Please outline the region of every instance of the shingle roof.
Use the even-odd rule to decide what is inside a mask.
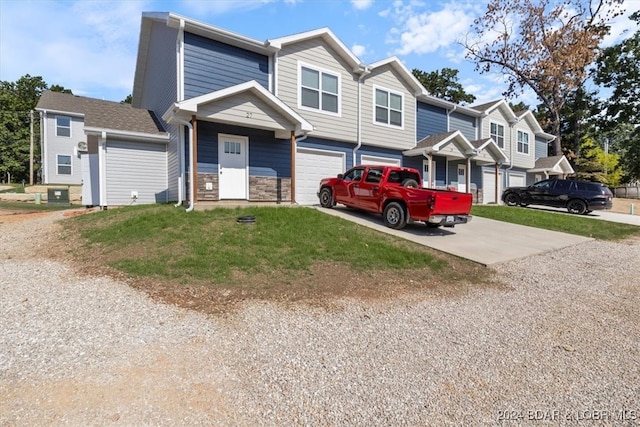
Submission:
[[[475,148],[479,148],[484,145],[487,141],[488,141],[492,138],[485,138],[483,139],[482,139],[471,141],[470,142],[474,147]]]
[[[534,170],[535,169],[551,169],[555,167],[564,155],[556,155],[558,156],[544,157],[538,158],[535,162]]]
[[[69,113],[84,114],[84,126],[92,128],[125,131],[155,135],[165,135],[166,133],[162,125],[153,112],[147,110],[135,108],[129,104],[125,104],[57,92],[44,91],[35,109],[42,110],[51,110]]]
[[[480,111],[484,111],[492,107],[498,103],[499,103],[503,100],[502,99],[498,99],[498,100],[491,101],[483,104],[475,105],[469,107]]]
[[[415,148],[423,148],[432,147],[443,141],[458,131],[451,131],[453,132],[448,132],[434,135],[430,135],[422,139],[417,143]]]

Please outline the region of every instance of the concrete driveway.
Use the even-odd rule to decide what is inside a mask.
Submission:
[[[394,230],[384,225],[381,216],[338,206],[332,209],[317,207],[319,211],[332,215],[393,235],[454,255],[474,261],[487,266],[498,263],[534,255],[582,243],[594,239],[569,234],[497,221],[475,216],[470,223],[450,228],[429,229],[423,223],[408,224],[403,230]]]

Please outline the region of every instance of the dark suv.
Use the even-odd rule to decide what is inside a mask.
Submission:
[[[510,187],[503,191],[502,200],[509,206],[525,206],[532,204],[566,208],[570,213],[583,214],[600,209],[611,209],[613,193],[603,183],[558,179],[547,179],[526,187]]]

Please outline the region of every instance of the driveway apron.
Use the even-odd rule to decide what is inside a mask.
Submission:
[[[422,223],[408,224],[403,230],[396,230],[386,227],[383,223],[381,215],[371,214],[338,206],[332,209],[316,207],[321,211],[385,233],[397,236],[431,248],[473,261],[487,266],[515,259],[531,256],[558,249],[579,244],[594,239],[569,234],[497,221],[475,216],[470,223],[450,228],[440,228],[434,229],[428,228]]]

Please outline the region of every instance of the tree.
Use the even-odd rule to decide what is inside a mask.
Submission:
[[[485,15],[475,20],[472,29],[476,37],[469,36],[462,44],[467,50],[466,56],[476,64],[476,70],[482,74],[497,69],[503,72],[507,79],[508,87],[503,95],[508,98],[518,95],[525,88],[530,88],[549,111],[552,132],[556,137],[553,143],[553,154],[561,153],[561,111],[568,95],[583,85],[587,77],[587,67],[595,61],[600,42],[608,32],[607,21],[621,13],[622,0],[566,0],[559,2],[548,0],[490,0]]]
[[[53,92],[57,92],[69,94],[73,94],[71,90],[69,89],[67,89],[60,85],[53,85],[48,89],[51,90]]]
[[[575,161],[578,167],[577,178],[583,180],[598,181],[612,187],[620,184],[622,175],[619,166],[619,155],[606,152],[596,141],[588,137],[584,137],[581,142],[580,152],[582,156]]]
[[[27,74],[15,82],[0,81],[0,174],[10,177],[13,181],[29,180],[30,130],[30,113],[35,107],[42,92],[48,88],[42,77],[32,77]],[[36,121],[35,134],[39,135],[39,128]],[[37,153],[38,143],[35,147]],[[38,158],[37,154],[33,156]]]
[[[463,87],[458,81],[458,70],[448,68],[444,68],[440,71],[426,72],[413,68],[412,73],[431,95],[454,103],[471,103],[475,101],[476,97],[465,92]]]
[[[120,101],[121,104],[132,104],[132,96],[130,93],[124,100]]]
[[[622,124],[628,124],[634,127],[640,125],[640,29],[630,37],[617,45],[604,49],[601,56],[597,59],[594,75],[594,81],[602,86],[613,89],[611,97],[603,103],[604,116],[599,125],[607,132],[614,132],[620,129]],[[620,145],[621,161],[624,171],[624,181],[630,182],[640,180],[640,129],[636,128],[623,135],[617,135],[614,141]],[[640,12],[636,12],[629,17],[640,24]]]

